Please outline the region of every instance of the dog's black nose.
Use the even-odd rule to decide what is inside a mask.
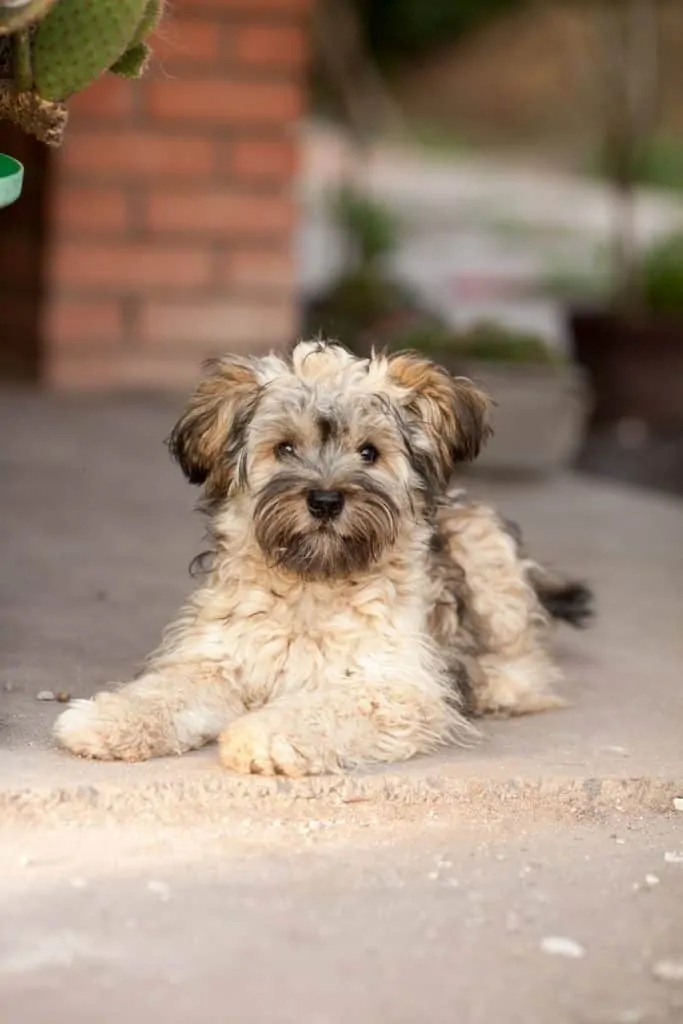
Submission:
[[[310,490],[307,495],[307,503],[309,511],[315,518],[324,519],[331,519],[339,516],[344,506],[344,498],[341,492],[333,490]]]

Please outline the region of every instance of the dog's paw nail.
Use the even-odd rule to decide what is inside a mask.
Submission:
[[[257,774],[267,776],[281,775],[291,777],[300,777],[309,773],[311,769],[308,761],[284,735],[272,732],[266,724],[240,719],[227,728],[220,738],[220,760],[224,767],[241,774]]]

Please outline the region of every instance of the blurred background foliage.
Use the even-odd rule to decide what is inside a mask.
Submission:
[[[354,0],[368,48],[381,65],[393,67],[421,56],[441,44],[456,41],[495,16],[523,5],[527,0],[440,0],[374,0],[370,3],[365,0]]]

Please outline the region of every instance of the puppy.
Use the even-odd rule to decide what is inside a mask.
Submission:
[[[135,680],[74,704],[55,722],[56,741],[71,751],[86,757],[135,761],[192,750],[218,738],[222,765],[237,772],[299,776],[402,760],[475,735],[470,717],[487,713],[512,715],[554,707],[561,703],[553,688],[560,675],[547,647],[552,614],[578,622],[588,613],[590,594],[579,586],[565,583],[526,558],[515,530],[492,510],[447,487],[459,462],[475,458],[490,432],[489,399],[468,379],[456,378],[418,354],[357,358],[335,343],[299,342],[290,359],[228,357],[212,362],[170,437],[170,450],[190,482],[203,488],[203,507],[210,517],[213,549],[207,575]]]

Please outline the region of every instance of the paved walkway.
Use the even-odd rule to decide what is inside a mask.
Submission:
[[[590,579],[597,591],[601,618],[592,632],[558,637],[571,706],[562,712],[488,726],[482,746],[344,779],[294,782],[236,778],[218,768],[213,750],[139,766],[82,763],[52,749],[48,732],[59,707],[35,700],[43,688],[83,695],[132,671],[189,589],[186,566],[201,546],[202,522],[190,513],[194,497],[160,445],[177,412],[172,399],[74,399],[5,393],[0,397],[2,574],[0,582],[3,651],[0,694],[0,1015],[7,1024],[34,1024],[51,1014],[80,1024],[126,1018],[140,1024],[156,1011],[168,1021],[214,1021],[393,1024],[451,1021],[562,1024],[571,1022],[680,1021],[683,1004],[681,983],[657,980],[660,960],[683,958],[683,816],[672,810],[674,796],[683,795],[683,639],[683,509],[680,503],[569,477],[541,484],[472,480],[472,488],[523,522],[535,552]],[[543,952],[542,939],[570,937],[586,952],[577,961]]]

